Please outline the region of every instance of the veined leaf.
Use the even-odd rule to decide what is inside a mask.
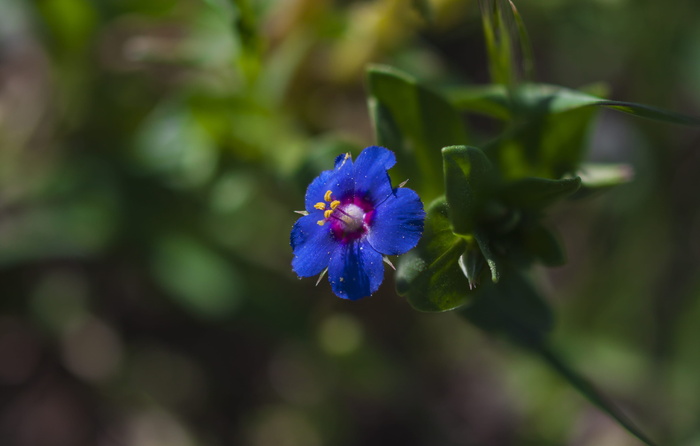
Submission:
[[[509,27],[502,12],[502,6],[504,2],[501,0],[480,0],[479,3],[481,10],[483,27],[490,72],[492,82],[508,86],[513,85],[515,78],[513,63],[511,33],[512,27]]]
[[[700,119],[650,106],[630,102],[609,100],[595,96],[579,91],[549,84],[523,84],[517,88],[514,94],[517,99],[518,107],[532,108],[548,114],[560,113],[587,106],[601,106],[637,116],[654,120],[684,125],[700,125]],[[509,91],[504,85],[484,85],[453,88],[446,92],[446,96],[457,109],[479,113],[499,119],[508,119],[512,116],[512,112],[509,108]]]
[[[401,257],[398,264],[396,279],[397,292],[408,299],[409,303],[417,310],[428,312],[439,312],[452,310],[468,303],[473,295],[469,282],[459,264],[459,259],[467,246],[467,241],[453,234],[449,220],[447,203],[442,199],[438,199],[428,208],[423,237],[416,248]]]
[[[505,86],[497,84],[488,84],[486,85],[472,85],[464,87],[451,88],[445,92],[447,97],[455,108],[464,111],[471,112],[507,121],[511,118],[511,112]]]
[[[578,190],[581,185],[581,179],[578,177],[555,180],[551,179],[530,177],[514,181],[510,183],[500,192],[502,201],[516,208],[537,210],[545,208],[553,203],[569,196]]]
[[[428,202],[442,194],[442,158],[440,150],[444,147],[457,144],[464,144],[467,140],[465,126],[461,116],[443,96],[426,87],[410,76],[398,70],[384,66],[373,66],[368,71],[368,85],[370,97],[370,106],[378,144],[383,145],[395,151],[397,155],[397,170],[399,174],[409,173],[421,196]]]
[[[491,272],[491,279],[493,283],[499,282],[501,275],[501,265],[491,246],[491,239],[488,237],[486,232],[482,230],[475,230],[474,236]]]
[[[455,233],[461,235],[471,235],[476,225],[476,217],[495,180],[495,172],[490,162],[484,153],[477,148],[464,146],[452,146],[442,149],[445,183],[445,196],[450,209],[449,215]]]
[[[510,6],[515,22],[520,41],[520,48],[522,60],[522,67],[525,80],[530,81],[534,80],[534,59],[531,42],[523,20],[513,1],[509,0],[508,2]]]
[[[509,0],[479,0],[490,71],[493,83],[500,84],[511,88],[517,85],[523,76],[529,80],[533,69],[533,59],[528,36],[523,21],[513,3]]]

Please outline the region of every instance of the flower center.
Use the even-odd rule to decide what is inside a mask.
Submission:
[[[314,205],[315,208],[324,211],[324,218],[316,222],[322,226],[329,222],[334,235],[337,239],[345,242],[357,239],[363,236],[367,231],[373,214],[373,210],[371,204],[355,198],[342,202],[338,200],[333,199],[331,191],[327,191],[324,197],[325,202],[321,202]],[[330,205],[327,209],[325,201]]]
[[[346,234],[359,231],[363,227],[365,212],[362,208],[352,203],[345,204],[347,205],[337,207],[332,215],[337,217],[340,222],[344,225],[343,229]]]

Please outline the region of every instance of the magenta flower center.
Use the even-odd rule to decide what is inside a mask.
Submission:
[[[343,233],[347,235],[360,232],[364,229],[364,225],[365,211],[360,207],[352,203],[346,203],[348,204],[338,206],[331,215],[332,220],[331,224],[334,230],[342,230]]]
[[[335,200],[332,196],[332,192],[328,191],[325,195],[324,202],[317,203],[314,207],[324,211],[324,218],[317,223],[322,226],[326,223],[330,223],[330,228],[336,239],[342,242],[347,242],[358,239],[365,235],[369,229],[374,210],[372,205],[365,200],[356,197],[342,200],[344,201]]]

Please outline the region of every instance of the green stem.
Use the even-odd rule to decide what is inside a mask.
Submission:
[[[591,383],[571,367],[563,358],[558,355],[544,343],[539,343],[536,345],[529,344],[528,347],[536,351],[555,371],[575,388],[592,403],[615,420],[630,433],[649,446],[659,446],[653,441],[644,433],[617,407],[606,397]]]

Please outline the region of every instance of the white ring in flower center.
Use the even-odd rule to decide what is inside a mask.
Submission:
[[[352,203],[349,203],[344,206],[338,208],[336,214],[340,221],[344,222],[344,230],[346,233],[359,231],[363,226],[365,213],[362,208]]]

